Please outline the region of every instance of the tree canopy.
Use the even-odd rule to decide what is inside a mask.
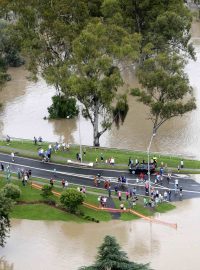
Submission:
[[[64,95],[66,99],[75,98],[83,104],[81,112],[85,118],[89,119],[93,127],[93,144],[99,147],[99,137],[115,122],[122,123],[128,110],[126,92],[121,97],[116,90],[123,85],[120,69],[120,65],[135,65],[139,63],[139,75],[143,66],[144,75],[149,64],[148,60],[157,62],[161,55],[167,56],[173,62],[173,55],[195,58],[194,49],[190,41],[190,31],[192,19],[190,12],[182,0],[171,1],[147,0],[143,1],[137,0],[56,0],[33,1],[17,0],[5,0],[0,4],[6,18],[12,17],[13,27],[21,45],[22,50],[28,58],[28,67],[32,72],[34,79],[40,73],[47,82],[55,87],[58,93]],[[184,104],[184,108],[179,106],[179,114],[190,110],[194,107],[194,100]],[[181,87],[180,83],[188,84],[181,74],[177,83],[177,88]],[[184,98],[186,93],[177,99],[174,93],[177,102]],[[147,89],[147,75],[143,86]],[[170,113],[170,117],[178,113],[174,111]],[[176,73],[182,72],[183,64]],[[169,84],[168,88],[174,89]],[[142,81],[140,74],[138,79]]]
[[[153,123],[153,132],[155,133],[162,124],[169,119],[176,116],[181,116],[185,113],[190,111],[196,108],[195,99],[192,95],[192,89],[189,84],[189,80],[183,70],[184,64],[184,60],[175,53],[169,54],[164,53],[160,53],[153,58],[146,59],[143,63],[138,69],[137,73],[139,80],[142,89],[133,89],[131,93],[135,96],[138,96],[138,100],[146,105],[150,108],[150,112],[149,119],[151,119]]]
[[[4,193],[1,190],[0,193],[0,246],[3,248],[6,242],[6,238],[8,237],[10,229],[10,223],[9,214],[11,210],[12,206],[12,199],[6,197]]]
[[[129,261],[127,256],[125,252],[121,250],[121,248],[117,242],[116,242],[115,238],[110,236],[106,236],[103,243],[102,244],[98,249],[98,253],[96,261],[94,265],[87,267],[83,267],[79,269],[82,270],[100,270],[98,269],[105,270],[146,270],[150,269],[148,265],[140,264]]]

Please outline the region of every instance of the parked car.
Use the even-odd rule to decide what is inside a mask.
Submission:
[[[142,173],[147,174],[148,172],[148,163],[139,163],[136,165],[131,165],[129,168],[129,172],[132,174],[138,174]],[[153,163],[151,163],[149,164],[150,168],[150,174],[154,173],[155,171],[155,164]]]

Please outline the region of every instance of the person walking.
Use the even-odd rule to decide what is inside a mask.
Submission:
[[[11,158],[12,162],[15,162],[15,155],[13,151],[11,154]]]

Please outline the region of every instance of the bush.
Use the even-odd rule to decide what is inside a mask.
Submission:
[[[82,204],[84,200],[84,197],[82,193],[74,189],[67,189],[61,193],[60,201],[62,205],[66,207],[71,213],[75,213],[77,210],[78,206]]]
[[[6,197],[11,199],[16,200],[19,198],[20,198],[21,194],[21,190],[20,189],[17,185],[11,184],[7,184],[3,187],[2,191],[5,196]]]
[[[40,191],[42,191],[41,195],[45,200],[50,199],[51,196],[53,195],[52,190],[52,186],[48,185],[43,185],[42,190]]]
[[[77,116],[78,112],[76,105],[76,99],[72,98],[68,98],[64,96],[56,95],[57,96],[53,96],[52,99],[53,104],[49,107],[48,106],[49,118],[53,119],[60,118],[72,118],[75,116]]]

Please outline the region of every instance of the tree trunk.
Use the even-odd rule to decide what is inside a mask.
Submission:
[[[97,146],[98,147],[100,146],[99,139],[100,135],[99,137],[98,125],[99,123],[99,119],[98,108],[99,110],[98,104],[95,105],[94,118],[93,133],[93,146]]]

